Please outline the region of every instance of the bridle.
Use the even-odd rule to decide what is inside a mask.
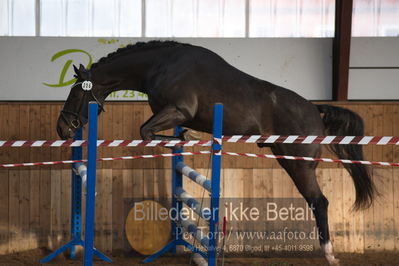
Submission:
[[[60,112],[60,114],[62,118],[66,123],[68,125],[68,129],[70,130],[75,129],[75,130],[79,128],[86,122],[87,122],[87,119],[78,114],[81,113],[82,108],[84,108],[84,103],[83,99],[86,97],[82,97],[80,101],[79,106],[78,113],[75,112],[64,108]],[[90,95],[95,101],[98,105],[99,106],[99,110],[105,112],[105,110],[103,106],[98,99],[94,94],[93,90],[91,88],[87,90],[83,90],[86,96],[89,92]],[[71,90],[78,85],[82,85],[86,82],[90,82],[91,85],[91,81],[82,81],[84,82],[79,82],[74,84],[71,88]],[[70,121],[67,119],[66,114],[70,114],[75,118]]]

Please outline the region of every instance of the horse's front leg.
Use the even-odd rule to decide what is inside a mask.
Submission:
[[[141,126],[140,133],[143,140],[172,140],[181,139],[173,136],[156,135],[157,132],[173,128],[184,123],[192,118],[189,113],[185,114],[180,110],[174,106],[167,106],[162,110],[158,113],[154,115],[146,122]]]

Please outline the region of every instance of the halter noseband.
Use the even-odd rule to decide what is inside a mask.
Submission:
[[[71,129],[72,128],[77,129],[83,125],[83,123],[81,117],[82,116],[77,113],[66,109],[60,110],[61,116],[67,124],[69,128],[70,131]],[[89,92],[93,99],[95,100],[99,107],[100,111],[106,112],[105,111],[105,110],[100,102],[94,94],[90,87],[89,89],[83,89],[84,93],[85,93]],[[69,122],[65,114],[69,114],[75,117],[74,118],[74,119]],[[83,84],[87,82],[92,82],[88,81],[82,81],[84,82],[79,82],[73,85],[71,89],[73,89],[75,86]],[[79,114],[81,110],[83,105],[82,103],[79,108]]]

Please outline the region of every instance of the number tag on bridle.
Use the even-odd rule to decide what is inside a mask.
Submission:
[[[85,91],[90,91],[92,89],[93,85],[91,81],[84,81],[82,84],[82,89]]]

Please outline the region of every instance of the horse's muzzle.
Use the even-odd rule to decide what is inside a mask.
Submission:
[[[75,134],[74,130],[69,127],[64,120],[60,117],[59,116],[57,123],[57,127],[56,129],[59,137],[64,140],[73,138]]]

